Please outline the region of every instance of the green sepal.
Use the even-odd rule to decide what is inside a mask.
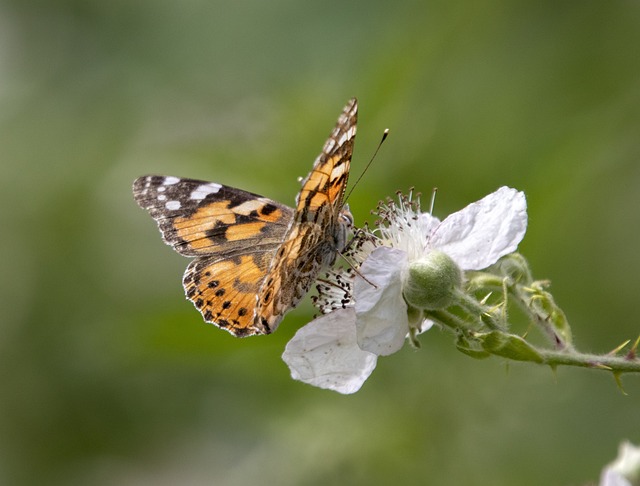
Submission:
[[[565,314],[556,304],[551,294],[544,289],[545,282],[535,282],[528,290],[530,293],[530,308],[542,323],[548,326],[548,330],[552,332],[557,337],[554,339],[564,347],[570,347],[572,343],[572,332]]]
[[[537,350],[521,337],[511,334],[507,334],[500,331],[492,331],[490,332],[476,335],[482,345],[483,349],[492,354],[518,361],[527,361],[541,363],[545,360]]]
[[[511,253],[503,257],[490,268],[497,273],[511,279],[513,283],[526,285],[533,281],[527,260],[520,253]]]
[[[470,342],[464,337],[461,334],[456,341],[456,346],[459,351],[475,359],[484,359],[488,358],[492,355],[483,349],[477,341]]]

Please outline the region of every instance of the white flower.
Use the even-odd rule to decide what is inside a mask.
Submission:
[[[380,228],[383,247],[376,248],[359,269],[360,276],[355,277],[353,296],[355,303],[358,344],[362,349],[378,355],[392,354],[401,348],[410,329],[405,293],[412,264],[420,262],[429,262],[432,257],[440,259],[443,253],[462,270],[478,270],[490,266],[503,256],[514,251],[524,236],[527,224],[526,201],[524,193],[503,186],[495,192],[451,215],[441,222],[430,214],[416,212],[414,205],[402,204],[385,209],[386,226]],[[430,297],[427,293],[424,298],[429,301]],[[451,284],[445,281],[441,285]]]
[[[374,233],[360,233],[346,255],[356,269],[332,269],[318,286],[320,294],[316,304],[324,314],[300,330],[288,344],[283,357],[291,369],[293,378],[314,385],[346,393],[356,392],[375,367],[376,357],[394,353],[402,347],[407,336],[426,331],[433,323],[423,319],[423,309],[433,310],[447,307],[454,301],[462,280],[462,270],[480,270],[493,264],[501,257],[516,250],[525,233],[527,224],[526,201],[523,193],[504,186],[495,192],[440,221],[429,213],[420,213],[418,202],[402,196],[398,204],[392,202],[379,206],[377,213],[382,219]]]
[[[609,464],[603,471],[600,480],[600,486],[631,486],[640,483],[640,447],[637,447],[630,443],[625,441],[620,445],[618,455],[615,461]]]

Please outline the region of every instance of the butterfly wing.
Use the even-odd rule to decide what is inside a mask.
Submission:
[[[355,136],[357,127],[357,101],[354,97],[346,105],[335,126],[325,144],[320,155],[316,158],[312,170],[303,181],[301,190],[296,199],[296,209],[295,220],[301,224],[307,223],[324,224],[318,218],[318,214],[324,214],[327,208],[332,216],[337,217],[343,206],[343,198],[348,180]]]
[[[188,266],[183,279],[183,283],[187,298],[191,300],[202,315],[204,320],[228,331],[238,337],[244,337],[259,334],[266,334],[270,332],[257,317],[257,296],[278,246],[274,245],[271,250],[253,251],[230,258],[220,257],[197,258]]]
[[[186,179],[169,176],[150,175],[141,177],[134,181],[133,189],[134,197],[139,206],[147,210],[156,221],[162,234],[164,241],[179,253],[186,256],[233,256],[263,248],[281,244],[284,236],[293,219],[294,210],[282,204],[249,192],[215,183],[192,179]]]
[[[337,250],[338,233],[342,231],[340,215],[343,210],[343,199],[348,178],[357,123],[357,100],[354,98],[348,102],[306,179],[302,183],[302,188],[296,199],[297,204],[293,225],[289,228],[282,245],[278,250],[268,276],[260,290],[257,317],[265,328],[272,332],[277,327],[285,312],[294,307],[306,293],[323,267],[334,262]]]
[[[257,307],[257,293],[276,253],[293,221],[294,209],[255,194],[219,184],[199,180],[151,175],[139,178],[134,182],[133,191],[136,202],[150,213],[160,228],[164,241],[185,256],[197,257],[187,268],[183,281],[186,294],[206,320],[238,336],[266,333],[256,319]]]

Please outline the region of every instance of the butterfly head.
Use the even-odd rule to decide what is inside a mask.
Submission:
[[[338,254],[346,247],[349,236],[351,234],[354,223],[354,218],[350,211],[348,204],[345,204],[342,209],[339,215],[338,224],[335,234],[335,247]]]

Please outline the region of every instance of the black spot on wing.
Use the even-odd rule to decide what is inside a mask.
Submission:
[[[265,334],[270,334],[272,331],[268,322],[266,318],[262,317],[261,318],[261,324],[265,331]]]
[[[261,212],[262,215],[267,216],[271,214],[278,209],[276,205],[269,203],[267,203],[262,207]]]

